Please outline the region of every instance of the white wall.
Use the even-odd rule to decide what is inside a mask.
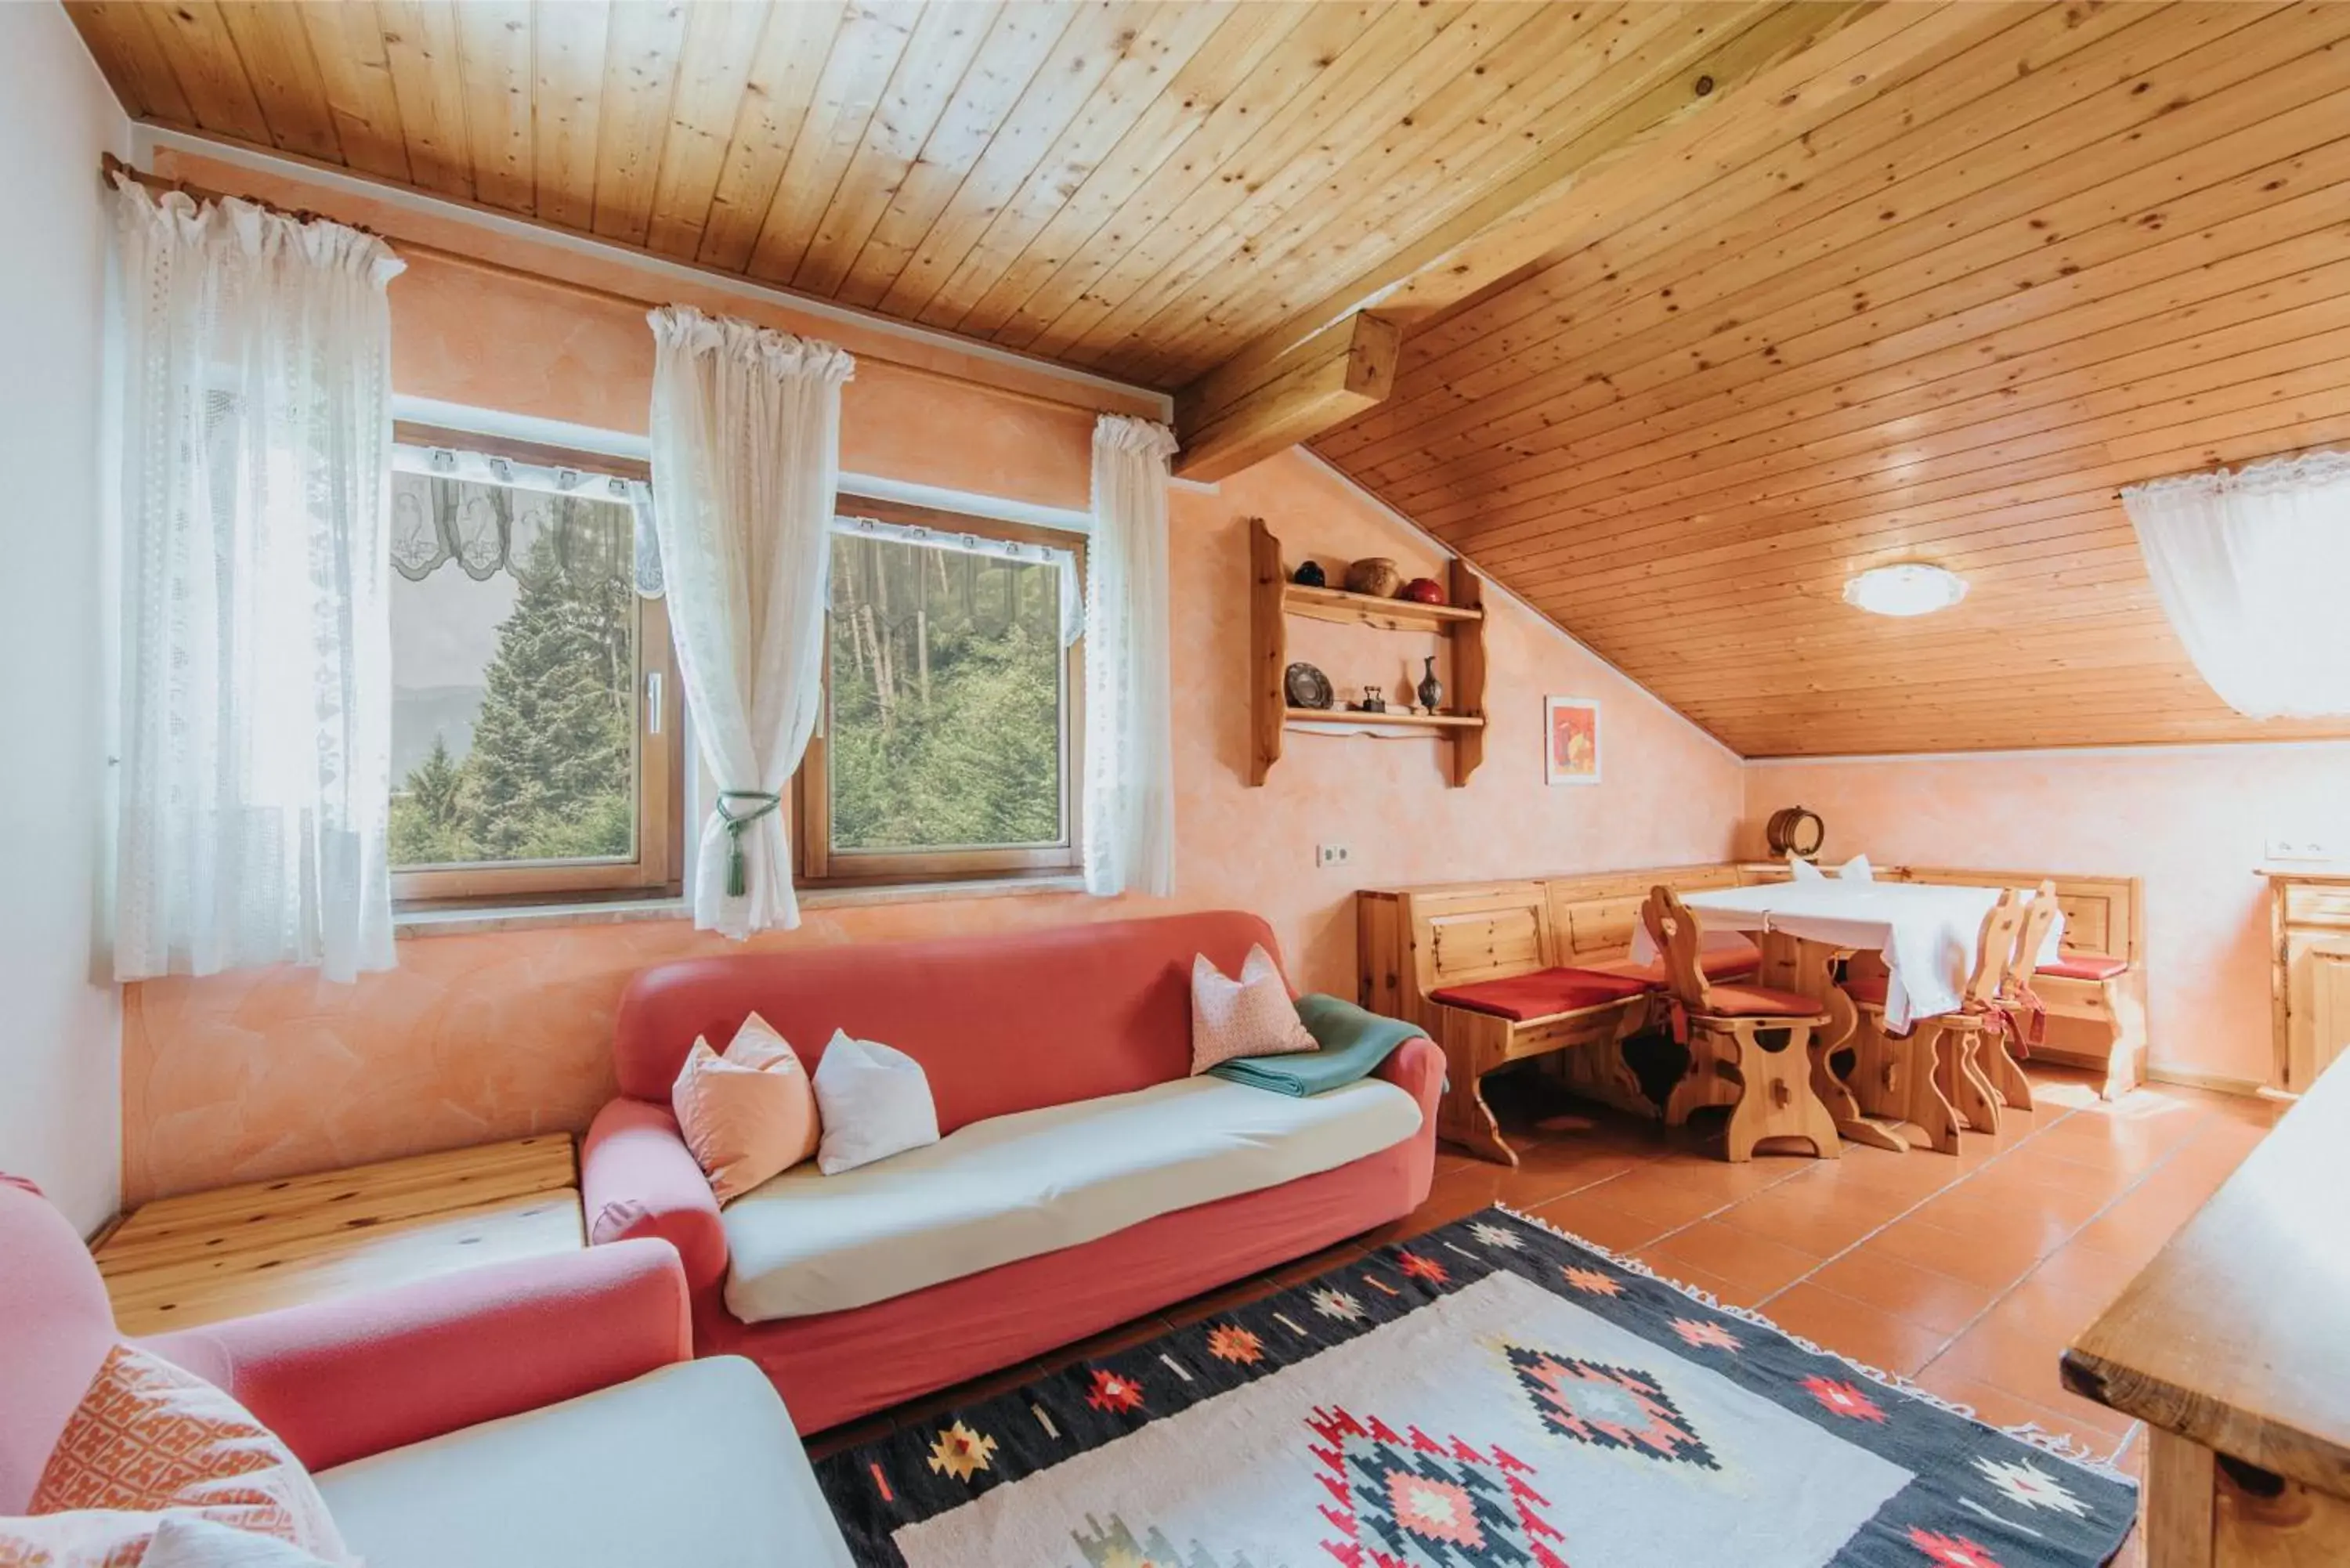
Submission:
[[[0,566],[5,566],[9,604],[0,615],[0,1170],[36,1179],[81,1229],[92,1230],[114,1212],[120,1189],[120,1010],[118,988],[103,981],[96,946],[110,643],[113,566],[101,545],[101,387],[108,246],[98,166],[102,149],[128,156],[130,128],[61,8],[54,4],[0,4]]]

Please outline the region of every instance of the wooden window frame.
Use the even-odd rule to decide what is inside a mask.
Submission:
[[[829,842],[828,753],[824,734],[813,736],[791,789],[797,881],[801,887],[882,887],[905,884],[1064,877],[1081,869],[1083,861],[1082,765],[1085,753],[1085,638],[1063,649],[1063,714],[1060,763],[1062,842],[1050,846],[954,849],[834,850]],[[837,514],[1069,550],[1082,582],[1088,539],[1082,534],[897,502],[842,496]],[[827,723],[819,728],[828,731],[831,686],[829,614],[827,610],[825,675]]]
[[[637,768],[639,805],[635,857],[629,860],[502,864],[392,872],[392,895],[400,912],[557,901],[618,900],[675,896],[681,890],[684,788],[683,704],[666,599],[637,597]],[[650,465],[641,461],[467,431],[399,421],[393,434],[400,444],[458,449],[542,466],[576,468],[584,473],[650,482]],[[648,701],[658,679],[658,702]]]

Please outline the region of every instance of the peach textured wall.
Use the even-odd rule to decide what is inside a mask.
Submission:
[[[1742,853],[1762,854],[1762,825],[1774,809],[1800,803],[1824,818],[1830,859],[1863,851],[1882,861],[2143,877],[2149,991],[2149,1053],[2154,1067],[2257,1084],[2272,1075],[2267,883],[2255,873],[2271,836],[2292,836],[2350,847],[2350,744],[2311,743],[1748,763]]]
[[[1433,571],[1439,555],[1309,458],[1292,452],[1224,482],[1219,493],[1174,492],[1170,556],[1180,860],[1174,898],[1098,900],[1070,892],[810,909],[801,929],[758,939],[765,946],[911,938],[1112,918],[1176,909],[1236,905],[1268,916],[1302,986],[1352,993],[1352,888],[1417,881],[1720,859],[1744,802],[1741,765],[1729,753],[1523,607],[1503,600],[1489,624],[1491,729],[1485,765],[1467,789],[1449,788],[1436,742],[1295,734],[1265,788],[1248,787],[1246,516],[1263,514],[1298,556],[1390,554],[1409,571]],[[581,1128],[611,1091],[607,1054],[612,1010],[628,976],[646,963],[726,945],[670,920],[405,940],[399,970],[339,987],[289,967],[128,987],[124,1027],[124,1180],[128,1200],[554,1128]],[[392,287],[400,389],[586,423],[641,429],[651,348],[640,314],[424,260]],[[1064,505],[1085,505],[1090,418],[864,365],[844,404],[844,463],[862,472]],[[1436,641],[1297,622],[1293,656],[1315,659],[1347,691],[1372,681],[1399,695]],[[1546,787],[1540,761],[1544,693],[1601,698],[1605,781],[1599,787]],[[367,210],[323,190],[287,190],[183,161],[189,178],[366,217]],[[581,259],[500,240],[500,257],[580,276]],[[851,342],[856,337],[716,297],[707,303]],[[1316,871],[1313,846],[1336,840],[1353,848],[1345,871]]]

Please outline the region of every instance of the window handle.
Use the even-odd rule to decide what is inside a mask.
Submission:
[[[664,683],[663,674],[659,671],[649,671],[646,676],[646,730],[649,734],[659,735],[662,730]]]

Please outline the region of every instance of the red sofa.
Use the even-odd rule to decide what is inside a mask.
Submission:
[[[914,944],[859,945],[692,960],[654,966],[632,980],[616,1017],[615,1064],[621,1095],[598,1114],[582,1148],[582,1181],[592,1241],[657,1236],[677,1247],[690,1283],[696,1353],[745,1355],[767,1371],[805,1430],[816,1430],[1019,1361],[1409,1214],[1430,1190],[1442,1056],[1423,1035],[1403,1041],[1378,1074],[1419,1105],[1418,1132],[1350,1162],[1253,1191],[1159,1213],[1107,1235],[848,1309],[745,1324],[726,1307],[729,1243],[724,1220],[670,1112],[670,1086],[697,1034],[722,1045],[754,1009],[790,1040],[813,1072],[836,1028],[895,1046],[920,1061],[933,1090],[942,1136],[995,1117],[1131,1093],[1188,1078],[1191,1051],[1189,972],[1197,953],[1236,973],[1252,942],[1277,950],[1270,928],[1252,914],[1222,911]]]

